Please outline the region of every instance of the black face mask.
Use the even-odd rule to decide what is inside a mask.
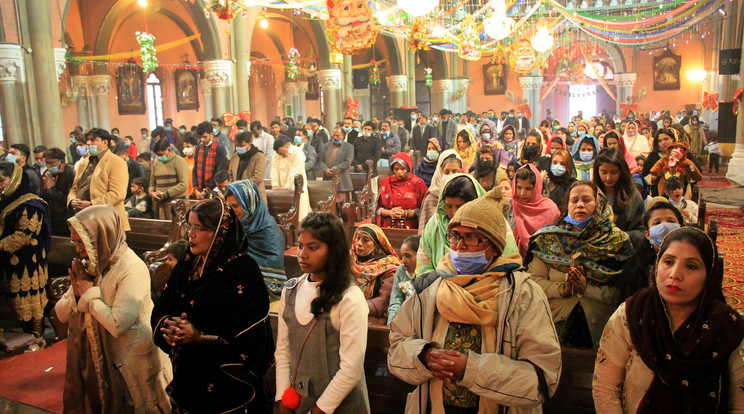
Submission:
[[[537,145],[526,145],[523,149],[522,157],[525,159],[532,160],[538,157],[539,149]]]
[[[481,160],[480,162],[480,166],[481,166],[483,170],[489,170],[492,168],[493,164],[493,160],[487,160],[485,161]]]

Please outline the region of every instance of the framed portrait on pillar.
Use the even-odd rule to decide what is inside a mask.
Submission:
[[[486,95],[504,95],[507,88],[508,67],[506,63],[496,63],[490,62],[483,65],[484,93]]]
[[[305,100],[319,100],[319,88],[318,79],[317,75],[313,75],[308,77],[307,83],[308,87],[305,96]]]
[[[199,74],[197,70],[193,69],[177,69],[175,72],[176,97],[177,111],[188,110],[199,110],[199,93],[198,84]]]
[[[118,67],[116,74],[118,111],[120,115],[140,115],[146,113],[145,92],[145,76],[143,71],[135,62],[129,62]]]
[[[654,77],[654,90],[680,90],[680,79],[681,57],[682,56],[673,54],[671,51],[667,50],[659,56],[654,57],[654,65],[653,69]]]

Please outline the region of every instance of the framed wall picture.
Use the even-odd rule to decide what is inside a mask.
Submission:
[[[306,100],[319,100],[319,88],[318,79],[317,75],[313,75],[308,77],[308,88],[305,96]]]
[[[128,115],[132,114],[137,115],[146,113],[145,94],[145,76],[143,70],[136,64],[132,62],[118,67],[116,76],[117,84],[118,110],[120,115]]]
[[[176,97],[177,111],[188,110],[199,110],[199,93],[198,84],[199,74],[197,70],[193,69],[177,69],[175,73]]]
[[[667,50],[659,56],[655,57],[653,70],[654,74],[654,90],[680,90],[680,79],[681,57],[682,56],[673,54],[672,52]]]
[[[489,62],[483,66],[484,90],[484,95],[504,95],[507,88],[507,74],[508,67],[506,63],[501,63],[501,64]]]

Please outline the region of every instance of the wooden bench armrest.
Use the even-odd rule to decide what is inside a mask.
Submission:
[[[189,209],[189,203],[183,199],[178,199],[171,202],[170,206],[172,214],[172,218],[170,234],[168,241],[163,246],[163,247],[157,250],[145,252],[142,256],[143,261],[149,266],[155,263],[164,261],[167,254],[166,252],[171,243],[172,243],[183,238],[183,226],[186,220],[186,215]]]
[[[318,202],[317,207],[317,211],[322,212],[329,212],[333,214],[337,214],[336,201],[338,188],[340,181],[340,170],[338,166],[331,167],[332,183],[332,190],[326,200],[322,200]]]
[[[303,192],[304,180],[301,174],[297,174],[294,179],[294,192],[293,203],[288,212],[278,214],[278,225],[284,236],[285,242],[285,250],[288,250],[297,243],[297,231],[299,227],[299,212],[301,196]]]

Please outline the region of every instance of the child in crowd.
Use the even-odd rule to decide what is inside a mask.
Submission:
[[[402,303],[414,293],[414,288],[413,284],[416,278],[416,274],[417,260],[416,260],[420,237],[419,235],[413,235],[407,237],[403,242],[401,249],[401,258],[402,264],[397,268],[392,289],[388,311],[388,320],[388,326],[395,316]]]
[[[515,161],[508,164],[506,169],[507,175],[510,181],[514,180],[514,175],[515,177],[516,172],[520,167],[521,166],[519,162]]]
[[[132,180],[130,188],[132,195],[125,203],[124,207],[128,217],[152,218],[152,202],[147,192],[148,180],[143,177],[137,177]]]
[[[151,173],[152,153],[150,152],[145,152],[137,155],[136,160],[144,167],[145,171],[145,177],[149,183],[150,171]]]
[[[638,171],[639,173],[643,171],[644,171],[645,161],[646,163],[646,157],[643,155],[637,155],[635,158],[636,163],[638,167]]]
[[[221,170],[223,171],[217,171],[214,176],[215,185],[216,185],[212,192],[224,200],[224,193],[227,185],[230,184],[229,176],[227,171]]]
[[[722,151],[717,141],[717,135],[712,133],[709,138],[709,142],[703,149],[709,153],[708,173],[711,173],[713,168],[715,168],[715,172],[718,173],[720,165],[720,160],[722,156]]]
[[[678,177],[674,176],[667,179],[665,183],[665,191],[670,203],[680,211],[684,219],[684,224],[695,226],[698,221],[698,205],[693,201],[689,200],[685,200],[683,196],[684,190],[681,180]]]
[[[187,194],[190,199],[193,192],[193,173],[192,175],[195,158],[194,160],[195,147],[200,143],[196,137],[195,133],[190,131],[185,133],[183,137],[183,149],[182,151],[184,160],[185,160],[189,169],[189,180],[187,190]]]
[[[366,413],[370,412],[364,369],[368,326],[367,322],[369,309],[362,291],[352,282],[350,247],[342,221],[330,213],[311,213],[301,222],[298,241],[298,259],[303,275],[287,282],[280,299],[276,352],[276,399],[280,414],[317,412]]]
[[[166,249],[166,254],[165,263],[169,266],[171,270],[175,268],[178,263],[184,258],[186,251],[188,247],[188,242],[185,240],[180,240],[170,243]]]

